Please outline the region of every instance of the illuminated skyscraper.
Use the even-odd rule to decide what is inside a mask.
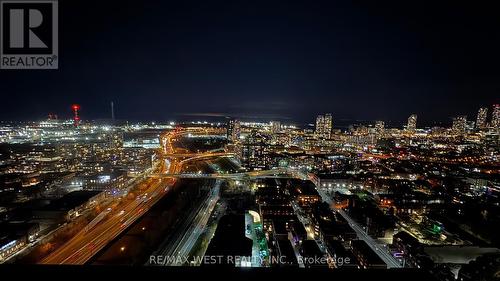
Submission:
[[[480,128],[485,128],[487,124],[486,124],[488,108],[484,107],[483,107],[479,109],[476,120],[476,128],[482,129]]]
[[[269,166],[271,159],[266,145],[265,138],[259,133],[255,131],[249,134],[243,141],[242,146],[242,161],[244,166],[248,168],[260,170],[265,169],[269,169]]]
[[[385,130],[385,122],[383,121],[376,121],[375,126],[375,132],[379,135],[383,134]]]
[[[414,132],[416,130],[417,120],[417,116],[416,114],[412,114],[408,119],[407,125],[406,129],[409,131]]]
[[[230,118],[227,123],[227,137],[229,141],[234,142],[239,140],[241,128],[239,120],[232,118]]]
[[[271,132],[274,133],[279,133],[281,130],[281,123],[278,121],[272,121],[271,124]]]
[[[332,130],[333,124],[333,118],[331,114],[326,114],[324,115],[318,115],[316,119],[315,137],[318,139],[330,139],[331,137]]]
[[[453,119],[452,130],[455,133],[460,134],[465,133],[467,123],[467,119],[466,116],[458,116]]]
[[[494,104],[493,107],[492,117],[491,122],[491,126],[494,128],[500,128],[500,104]]]

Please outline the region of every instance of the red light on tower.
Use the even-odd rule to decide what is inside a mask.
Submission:
[[[73,118],[74,122],[74,126],[77,127],[79,124],[80,119],[79,115],[80,105],[76,104],[73,104],[72,107],[73,112],[74,116]]]

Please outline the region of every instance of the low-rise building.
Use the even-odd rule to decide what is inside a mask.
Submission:
[[[386,269],[387,267],[386,263],[373,251],[365,241],[361,240],[353,240],[351,242],[352,252],[356,258],[361,268],[368,269]]]

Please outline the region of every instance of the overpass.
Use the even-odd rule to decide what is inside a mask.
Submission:
[[[217,152],[221,150],[213,150],[215,151],[210,151],[203,153],[172,153],[164,154],[163,153],[162,158],[191,158],[188,160],[194,160],[203,158],[214,157],[231,157],[236,155],[235,153],[223,152]]]
[[[289,171],[289,169],[281,168],[279,169],[266,170],[260,171],[256,171],[236,173],[227,173],[229,174],[215,173],[210,174],[202,173],[183,173],[175,174],[169,173],[161,174],[152,174],[148,177],[157,178],[205,178],[228,179],[238,180],[249,179],[276,178],[290,178],[307,179],[294,171]]]

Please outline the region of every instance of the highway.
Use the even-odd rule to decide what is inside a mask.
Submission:
[[[85,264],[112,241],[141,217],[169,191],[169,187],[174,184],[177,178],[187,177],[225,179],[240,179],[269,177],[273,178],[280,177],[299,177],[295,172],[284,169],[227,174],[182,174],[182,166],[190,161],[198,160],[213,157],[227,157],[233,155],[229,153],[213,151],[198,153],[193,156],[183,148],[176,148],[176,138],[186,134],[186,131],[173,131],[161,137],[162,148],[160,156],[161,164],[159,172],[147,174],[145,179],[133,184],[127,195],[122,198],[112,207],[105,209],[99,214],[88,225],[60,247],[39,262],[43,264]],[[202,230],[205,226],[218,199],[218,195],[211,194],[197,210],[191,213],[179,230],[175,233],[173,239],[159,251],[163,254],[181,254],[187,256],[196,242]],[[219,179],[214,189],[218,189]],[[184,159],[187,154],[192,157]]]
[[[164,185],[160,182],[152,185],[146,190],[152,193],[148,195],[139,196],[123,207],[112,210],[107,210],[110,212],[98,224],[87,230],[87,228],[80,232],[55,252],[43,260],[41,264],[84,264],[94,255],[101,250],[110,242],[117,237],[120,233],[131,225],[159,200],[168,189],[160,189]]]
[[[156,179],[149,178],[138,184],[138,188],[132,189],[127,196],[123,197],[115,207],[111,207],[104,210],[86,227],[59,248],[40,261],[41,264],[85,264],[97,253],[126,229],[130,226],[147,211],[168,192],[170,186],[174,184],[176,180],[174,178]],[[165,139],[166,141],[165,151],[172,151],[171,138],[178,136],[178,133],[168,133]],[[169,172],[174,172],[177,168],[177,162],[174,161],[170,163]],[[166,173],[164,164],[159,170]]]
[[[129,193],[120,200],[117,206],[105,209],[92,221],[82,230],[60,247],[39,262],[41,264],[85,264],[96,254],[101,250],[144,214],[164,196],[175,182],[177,178],[168,175],[179,173],[182,169],[182,166],[189,161],[201,159],[209,157],[216,157],[229,156],[228,153],[214,151],[210,152],[193,154],[178,152],[186,149],[176,148],[174,144],[176,138],[188,133],[185,131],[179,130],[168,133],[160,138],[163,145],[161,152],[160,159],[167,161],[161,163],[161,167],[157,177],[146,177],[146,179],[133,185],[134,187],[147,186],[144,188],[130,188]],[[185,243],[184,250],[187,250],[193,243],[191,238],[186,240],[190,243]],[[193,156],[182,161],[178,158],[185,158],[186,155]],[[206,218],[201,216],[200,223]]]

